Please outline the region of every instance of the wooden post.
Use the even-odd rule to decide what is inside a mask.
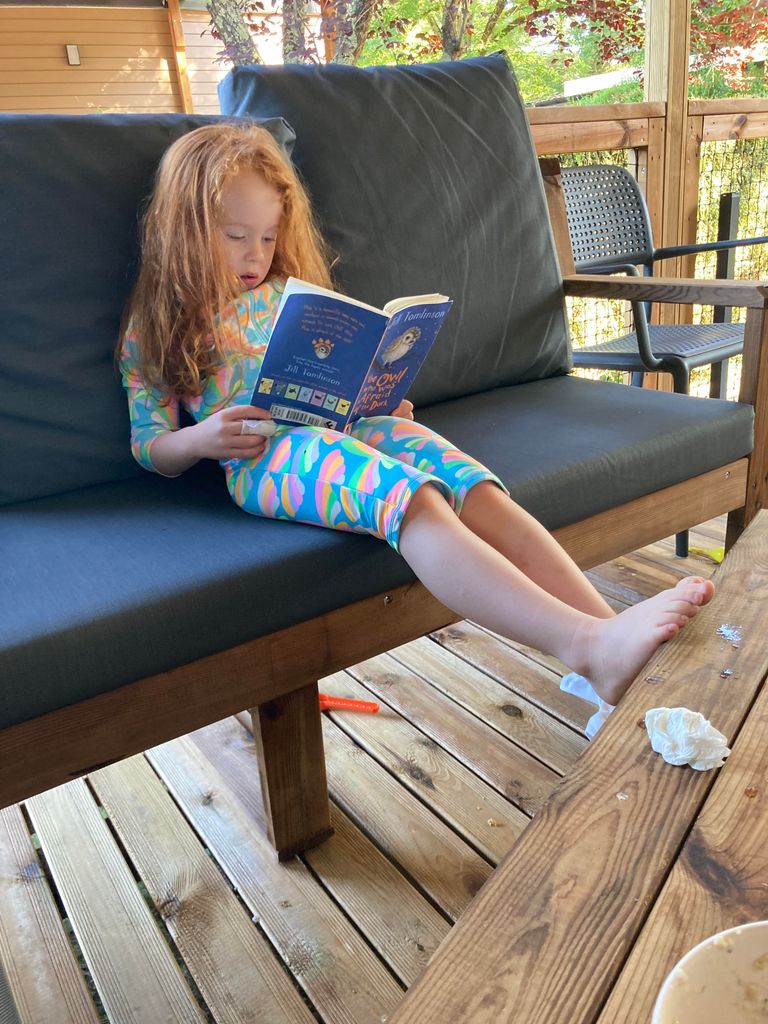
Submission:
[[[174,60],[179,86],[183,113],[193,113],[193,103],[190,83],[188,74],[186,56],[186,46],[179,0],[167,0],[169,24],[171,35]]]
[[[575,272],[562,180],[560,161],[555,157],[539,158],[539,166],[542,177],[551,225],[562,276],[568,276]]]
[[[638,181],[644,192],[651,222],[652,231],[654,239],[661,239],[662,233],[664,185],[664,173],[666,117],[650,117],[648,123],[648,148],[639,150]]]
[[[646,53],[645,88],[647,101],[666,101],[666,124],[664,148],[664,186],[662,198],[661,234],[654,237],[658,247],[682,244],[684,239],[686,165],[693,158],[688,133],[688,61],[690,45],[690,0],[649,0],[646,28]],[[667,266],[663,276],[680,276],[680,267]]]

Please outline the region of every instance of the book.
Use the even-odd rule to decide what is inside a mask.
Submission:
[[[327,428],[343,431],[349,422],[362,416],[389,414],[398,406],[413,382],[453,302],[446,296],[438,294],[404,297],[390,301],[381,309],[321,287],[289,277],[282,296],[250,404],[267,410],[274,421]]]

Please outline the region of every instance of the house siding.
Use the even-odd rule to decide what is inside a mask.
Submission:
[[[167,12],[164,8],[6,6],[0,7],[0,111],[74,114],[117,112],[151,113],[181,111],[182,107]],[[77,44],[80,54],[81,66],[68,66],[64,44]]]

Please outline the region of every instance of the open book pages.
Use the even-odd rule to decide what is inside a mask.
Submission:
[[[347,295],[324,287],[295,278],[289,277],[286,284],[276,318],[278,318],[288,299],[291,295],[312,293],[338,299],[361,308],[391,316],[400,310],[409,306],[423,305],[447,302],[447,296],[436,293],[396,298],[387,302],[382,309]]]
[[[418,306],[444,303],[449,301],[448,296],[434,293],[432,294],[403,297],[391,300],[385,304],[382,311],[388,316],[392,316],[401,310],[413,306]]]

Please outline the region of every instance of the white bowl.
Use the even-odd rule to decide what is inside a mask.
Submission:
[[[768,921],[760,921],[726,930],[708,938],[695,947],[680,960],[665,980],[655,1004],[651,1024],[766,1024],[768,1020]]]

